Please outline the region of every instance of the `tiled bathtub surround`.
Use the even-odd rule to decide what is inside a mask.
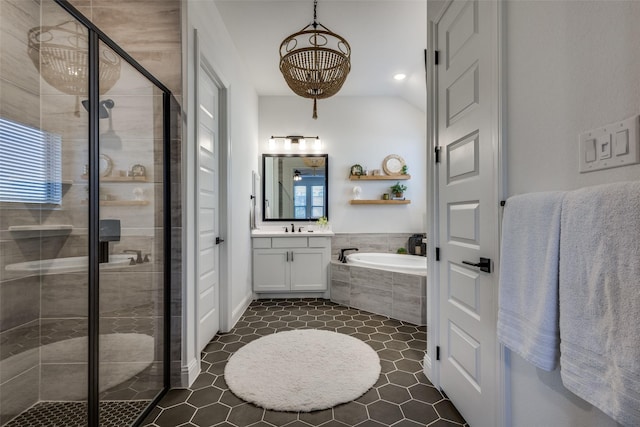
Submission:
[[[408,240],[414,233],[336,233],[332,238],[332,259],[337,259],[341,249],[346,248],[358,248],[360,252],[387,253],[396,253],[399,248],[407,249]]]
[[[354,266],[336,261],[332,261],[330,268],[331,272],[331,283],[330,293],[332,301],[344,305],[364,310],[419,325],[426,325],[426,277],[420,275],[400,273],[377,269]]]

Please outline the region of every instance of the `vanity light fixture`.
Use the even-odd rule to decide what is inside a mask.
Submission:
[[[302,180],[302,176],[300,171],[296,169],[294,172],[293,176],[293,180],[296,181],[300,181]]]
[[[276,150],[280,144],[280,142],[285,150],[291,150],[297,144],[297,150],[304,151],[310,148],[316,151],[320,150],[322,146],[319,136],[307,137],[303,136],[291,135],[289,136],[271,136],[268,143],[269,150]]]

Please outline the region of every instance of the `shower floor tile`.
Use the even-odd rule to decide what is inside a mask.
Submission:
[[[310,298],[306,299],[271,299],[254,301],[229,333],[216,335],[202,353],[201,373],[190,389],[172,389],[152,411],[143,425],[147,427],[186,426],[228,426],[232,427],[263,426],[336,426],[428,426],[433,427],[468,426],[451,402],[442,395],[423,374],[422,360],[426,346],[426,328],[363,311],[339,305],[327,300]],[[241,400],[230,392],[224,380],[224,367],[232,354],[247,343],[268,334],[290,330],[309,328],[328,330],[347,334],[366,341],[380,356],[382,369],[379,381],[366,393],[354,401],[325,410],[308,413],[280,412],[262,409]]]
[[[39,402],[4,426],[7,427],[87,427],[87,406],[85,402]],[[131,425],[149,404],[150,401],[108,401],[100,403],[100,427],[119,427]]]

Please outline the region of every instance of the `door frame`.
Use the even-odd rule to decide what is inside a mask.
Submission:
[[[183,254],[183,276],[185,285],[183,287],[182,346],[182,386],[189,386],[200,373],[200,352],[198,348],[198,327],[199,319],[196,269],[198,244],[198,218],[197,199],[194,193],[198,179],[198,172],[196,168],[198,152],[195,146],[198,136],[199,109],[198,104],[198,81],[202,68],[219,89],[219,204],[219,236],[226,241],[219,248],[219,299],[220,331],[225,332],[232,326],[230,274],[231,270],[231,251],[233,242],[230,226],[230,210],[229,189],[231,185],[230,171],[231,151],[229,129],[230,129],[229,80],[222,75],[200,46],[197,28],[193,28],[193,74],[189,73],[187,88],[193,99],[185,108],[188,121],[187,127],[193,129],[183,148],[185,170],[183,176],[185,177],[184,190],[186,205],[183,222],[185,241],[185,250]],[[189,115],[189,109],[193,109],[193,114]]]
[[[446,0],[435,17],[427,16],[427,32],[428,36],[426,61],[427,107],[427,213],[428,235],[427,254],[435,254],[436,247],[440,247],[439,236],[439,203],[438,194],[439,182],[435,151],[438,146],[438,79],[434,54],[437,36],[437,25],[454,0]],[[491,119],[495,123],[497,169],[495,175],[494,187],[500,200],[505,200],[507,195],[506,118],[506,70],[505,66],[506,4],[503,0],[496,0],[497,24],[493,38],[497,55],[493,58],[497,69],[497,75],[495,99],[497,103],[496,116]],[[424,373],[436,387],[440,389],[440,365],[431,355],[436,355],[436,348],[440,342],[440,328],[441,316],[439,305],[441,286],[439,268],[434,256],[427,256],[427,283],[431,284],[427,288],[427,353],[424,359]],[[510,360],[508,351],[496,340],[496,388],[498,395],[496,399],[497,405],[496,410],[498,427],[511,427]],[[496,240],[499,254],[501,233],[502,209],[498,209],[499,214],[496,218]],[[494,300],[498,302],[498,286],[494,286]],[[499,269],[495,276],[496,284],[499,279]]]

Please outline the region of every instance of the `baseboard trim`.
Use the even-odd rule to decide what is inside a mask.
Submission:
[[[433,384],[433,381],[430,374],[431,374],[432,370],[432,363],[431,358],[428,353],[425,352],[425,354],[423,360],[423,371],[428,380],[429,379]]]
[[[231,321],[229,326],[229,330],[233,329],[233,328],[243,314],[252,302],[254,298],[254,296],[252,292],[245,296],[245,297],[238,306],[233,309],[231,317]]]
[[[184,364],[181,369],[181,381],[183,387],[190,387],[199,375],[201,371],[199,358],[197,359],[193,358],[188,365],[184,366]]]

